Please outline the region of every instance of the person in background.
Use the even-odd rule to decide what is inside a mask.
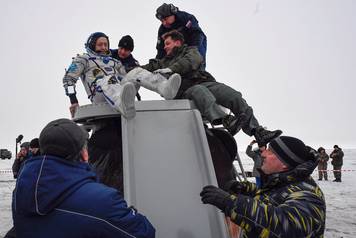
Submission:
[[[122,63],[125,68],[126,72],[128,72],[139,65],[139,62],[133,57],[132,52],[134,48],[134,42],[133,38],[129,35],[124,35],[120,40],[118,45],[118,49],[112,50],[111,49],[112,57],[118,60]]]
[[[35,138],[31,140],[29,146],[29,150],[31,154],[31,156],[38,156],[40,155],[40,151],[39,140],[38,138]]]
[[[72,121],[67,119],[57,119],[47,124],[40,133],[39,139],[42,155],[38,157],[27,160],[21,171],[21,175],[17,181],[13,196],[12,209],[14,224],[18,238],[41,237],[61,238],[96,237],[128,237],[151,238],[155,237],[155,230],[149,220],[132,207],[128,207],[126,202],[120,192],[98,182],[96,175],[88,164],[88,156],[87,145],[88,133]]]
[[[17,178],[21,167],[23,164],[25,160],[27,160],[32,157],[41,155],[40,154],[39,143],[39,139],[37,138],[35,138],[31,140],[28,145],[29,145],[27,155],[25,151],[27,150],[27,143],[29,142],[25,142],[26,144],[23,143],[19,154],[21,153],[22,154],[18,157],[21,158],[22,158],[22,161],[21,162],[19,158],[17,161],[15,159],[16,164],[16,166],[14,162],[13,170],[14,176],[13,178]],[[15,227],[12,227],[6,234],[4,237],[5,238],[16,238],[16,232]],[[16,177],[15,176],[15,174],[14,170],[16,170]]]
[[[256,181],[256,185],[259,189],[261,186],[261,181],[260,174],[258,170],[259,169],[260,169],[262,163],[261,150],[263,150],[265,147],[252,149],[253,145],[257,143],[256,139],[250,142],[246,149],[246,153],[249,157],[253,159],[254,163],[252,174],[252,176],[254,176]]]
[[[328,154],[326,153],[324,148],[322,147],[321,146],[318,150],[319,158],[318,169],[319,179],[317,180],[321,181],[323,177],[325,178],[323,179],[328,180],[327,167],[327,165],[329,158]]]
[[[262,187],[259,190],[254,183],[233,181],[227,183],[223,189],[210,185],[204,187],[200,195],[203,203],[213,205],[219,209],[244,231],[242,237],[286,237],[290,238],[313,237],[323,237],[325,228],[326,205],[323,193],[311,176],[318,162],[318,157],[317,152],[295,137],[281,136],[271,141],[261,154],[263,159],[261,170]]]
[[[133,57],[132,52],[134,48],[134,42],[133,38],[129,35],[124,35],[120,40],[118,45],[118,49],[112,50],[110,50],[113,58],[114,58],[120,61],[125,68],[126,72],[130,71],[134,68],[138,66],[139,66],[139,62]],[[141,97],[139,93],[137,91],[136,96],[139,101],[141,101]]]
[[[163,3],[156,11],[156,18],[161,21],[161,24],[158,31],[157,43],[156,47],[157,51],[156,59],[162,59],[166,54],[164,47],[164,40],[162,36],[166,33],[173,30],[177,30],[182,33],[185,39],[185,43],[189,46],[196,46],[203,59],[203,63],[202,61],[201,67],[205,69],[206,65],[207,38],[206,36],[200,27],[198,21],[195,16],[191,14],[184,11],[180,11],[177,7],[172,4]]]
[[[334,145],[334,149],[330,155],[330,158],[332,158],[331,164],[333,165],[334,174],[335,180],[334,178],[333,182],[341,182],[341,169],[343,164],[343,160],[344,154],[341,148],[338,147],[338,145]]]
[[[31,155],[29,148],[30,147],[30,143],[28,142],[23,142],[20,146],[20,150],[16,156],[16,157],[12,166],[13,175],[16,180],[18,176],[19,175],[20,169],[24,161],[28,159]]]

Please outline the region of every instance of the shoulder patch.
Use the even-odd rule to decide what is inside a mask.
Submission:
[[[77,71],[78,68],[77,64],[73,63],[69,66],[68,71],[68,72],[72,73]]]
[[[108,64],[110,61],[111,57],[104,57],[103,59],[103,63],[106,64]]]

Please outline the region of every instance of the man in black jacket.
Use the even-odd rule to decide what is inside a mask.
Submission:
[[[132,52],[134,48],[134,42],[133,38],[129,35],[124,35],[120,40],[118,45],[118,49],[112,50],[110,50],[113,58],[114,58],[120,61],[124,67],[127,73],[136,67],[139,66],[139,62],[133,57]],[[141,100],[141,96],[137,91],[136,96],[139,101]]]
[[[133,38],[129,35],[124,35],[120,40],[118,45],[118,49],[112,50],[111,49],[112,57],[118,60],[124,65],[126,72],[128,72],[132,69],[138,66],[139,66],[139,62],[133,57],[132,52],[134,48],[134,42]]]
[[[330,154],[330,158],[332,158],[331,164],[333,165],[334,174],[335,180],[332,181],[334,182],[341,182],[341,169],[343,164],[343,160],[344,154],[341,148],[338,147],[338,145],[334,145],[334,149],[332,153]]]

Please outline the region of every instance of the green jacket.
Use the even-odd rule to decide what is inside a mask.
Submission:
[[[186,45],[182,45],[184,46],[174,48],[171,55],[167,55],[161,59],[151,59],[148,64],[141,66],[143,68],[147,70],[152,72],[158,69],[166,68],[170,68],[173,72],[181,75],[182,79],[181,86],[177,94],[176,99],[181,98],[185,90],[194,85],[203,82],[210,82],[215,81],[214,77],[209,73],[201,68],[201,66],[203,59],[196,47],[190,47]]]
[[[329,157],[327,153],[325,152],[323,153],[319,153],[319,156],[320,162],[326,163],[329,159]]]
[[[257,189],[255,183],[243,182],[243,185],[237,193],[230,196],[233,201],[225,212],[230,216],[231,220],[243,229],[243,233],[242,237],[259,237],[263,238],[272,237],[285,237],[290,238],[313,237],[323,237],[325,226],[325,219],[326,209],[325,200],[322,191],[311,177],[299,178],[292,173],[288,172],[285,173],[270,175],[264,181],[261,189]]]
[[[343,149],[338,148],[337,149],[333,149],[335,150],[330,154],[330,156],[332,159],[331,165],[332,164],[334,166],[342,166],[343,164],[343,160],[344,154],[342,150]]]

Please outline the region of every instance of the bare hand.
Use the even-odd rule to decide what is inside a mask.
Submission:
[[[74,116],[79,106],[79,104],[77,103],[73,103],[75,104],[71,104],[71,106],[69,108],[71,116],[71,118],[74,118]]]

